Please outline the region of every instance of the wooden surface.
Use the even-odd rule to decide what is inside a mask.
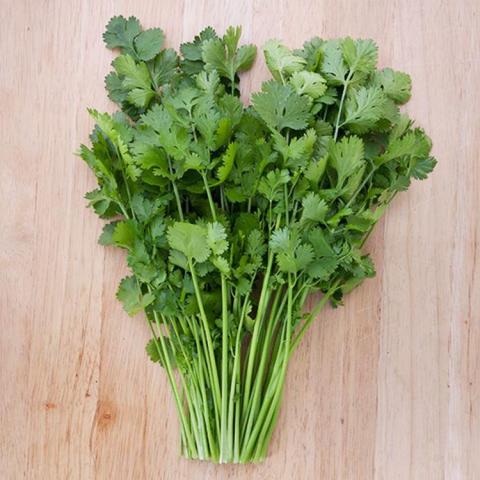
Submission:
[[[261,479],[367,479],[475,480],[480,478],[480,18],[479,0],[339,1],[128,1],[1,0],[0,125],[0,345],[0,479],[16,479]],[[170,46],[177,46],[209,23],[221,31],[229,24],[243,24],[245,40],[260,44],[274,36],[294,47],[313,35],[335,37],[347,35],[375,38],[380,47],[380,64],[412,73],[414,95],[406,110],[431,134],[439,164],[431,178],[399,196],[367,246],[376,261],[378,275],[347,297],[345,308],[327,311],[315,325],[291,364],[281,416],[268,460],[262,465],[222,467],[179,459],[177,419],[163,370],[148,362],[143,349],[149,333],[141,317],[127,318],[114,296],[117,284],[126,269],[123,253],[96,245],[102,222],[86,209],[83,194],[94,186],[93,174],[73,154],[93,126],[85,107],[112,110],[102,86],[113,54],[104,48],[100,35],[112,14],[137,15],[145,26],[162,26]],[[244,89],[257,88],[267,73],[261,57],[243,83]]]

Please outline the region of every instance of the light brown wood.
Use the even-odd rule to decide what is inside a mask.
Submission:
[[[294,479],[474,480],[480,478],[480,55],[480,6],[477,0],[449,1],[419,0],[226,1],[12,1],[2,0],[0,87],[1,124],[0,203],[0,389],[0,479],[30,479]],[[380,64],[411,72],[415,92],[407,110],[432,136],[439,164],[429,181],[418,183],[397,199],[367,246],[376,261],[378,275],[347,297],[345,307],[327,311],[316,323],[291,364],[281,416],[268,460],[263,465],[221,467],[179,459],[177,420],[164,372],[146,360],[143,348],[149,333],[141,317],[127,318],[114,296],[117,284],[126,269],[123,253],[96,245],[102,223],[86,208],[82,195],[95,184],[91,173],[73,154],[93,126],[85,107],[112,110],[102,87],[112,56],[102,45],[101,34],[109,16],[136,14],[146,26],[162,26],[174,48],[209,23],[221,31],[230,24],[243,24],[245,40],[259,44],[274,36],[295,47],[312,35],[374,37],[380,46]],[[260,57],[251,73],[244,78],[245,97],[266,78],[266,69]]]

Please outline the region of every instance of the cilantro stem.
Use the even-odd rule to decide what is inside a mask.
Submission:
[[[225,275],[221,272],[221,287],[222,309],[222,360],[221,412],[220,419],[221,417],[220,463],[228,462],[228,441],[227,437],[228,419],[228,330],[228,296],[226,279]],[[202,176],[213,220],[217,221],[215,205],[211,193],[206,175],[202,171]]]
[[[340,120],[344,103],[349,83],[353,75],[354,71],[355,70],[351,69],[345,80],[342,93],[336,120],[334,134],[334,141],[338,140],[337,139],[339,128]]]
[[[204,331],[208,353],[208,357],[210,366],[213,394],[214,401],[216,405],[216,416],[218,422],[218,409],[221,403],[221,397],[219,381],[213,345],[211,335],[209,324],[204,308],[202,296],[194,266],[191,258],[188,258],[188,264],[199,309]]]
[[[213,220],[217,222],[216,212],[216,208],[212,197],[211,192],[206,175],[202,172],[201,174],[204,184],[211,212]]]
[[[291,335],[292,331],[293,297],[293,285],[292,274],[288,273],[287,303],[287,316],[284,323],[285,338],[278,356],[277,357],[280,361],[278,374],[274,376],[273,381],[265,393],[263,405],[254,428],[250,436],[246,438],[246,443],[241,456],[242,460],[247,460],[250,456],[257,440],[261,444],[269,430],[270,423],[281,399],[289,356]],[[268,391],[272,392],[269,396]]]
[[[205,379],[204,370],[208,369],[206,360],[204,358],[204,350],[201,345],[198,330],[198,325],[194,316],[191,321],[192,330],[197,348],[197,361],[196,363],[197,373],[199,380],[200,393],[202,398],[202,405],[208,438],[210,447],[211,455],[215,457],[217,456],[216,445],[214,438],[211,431],[211,425],[206,388],[205,387]],[[208,371],[206,375],[209,375]]]
[[[228,368],[229,364],[228,359],[228,340],[229,342],[228,307],[227,288],[225,275],[221,274],[221,281],[222,303],[222,381],[221,404],[221,437],[220,462],[228,461],[229,452],[227,434],[228,422],[227,424],[228,406]]]
[[[258,404],[260,397],[261,386],[262,386],[265,367],[267,362],[270,343],[276,322],[275,322],[278,304],[282,290],[278,290],[271,308],[269,321],[267,323],[267,329],[263,343],[263,347],[261,353],[260,361],[257,369],[252,398],[249,399],[248,412],[248,418],[245,430],[245,436],[248,437],[250,433],[256,413],[258,409]]]
[[[153,327],[151,320],[147,317],[148,324],[152,332],[155,345],[160,357],[163,358],[165,367],[167,372],[167,376],[173,392],[175,401],[182,426],[182,430],[186,435],[188,449],[192,452],[195,445],[192,435],[189,428],[180,397],[175,379],[173,374],[169,356],[162,333],[159,331],[160,344],[159,344],[156,333]],[[159,329],[160,323],[156,312],[154,310],[153,315]]]
[[[248,350],[248,359],[245,382],[245,386],[243,394],[244,408],[243,414],[246,415],[247,402],[250,396],[252,377],[257,345],[261,322],[263,318],[270,293],[268,286],[273,263],[273,252],[269,248],[267,264],[261,292],[257,312],[255,319],[254,329]]]
[[[170,175],[170,179],[174,193],[175,198],[180,221],[184,221],[184,217],[183,212],[180,196],[177,185],[174,178],[174,174],[171,162],[170,157],[167,156]]]

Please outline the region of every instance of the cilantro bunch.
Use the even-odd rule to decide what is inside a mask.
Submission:
[[[389,68],[377,70],[377,47],[372,40],[309,40],[301,49],[292,51],[274,39],[264,46],[264,57],[272,76],[253,97],[247,108],[239,100],[239,73],[252,67],[257,49],[252,45],[239,45],[241,29],[230,27],[222,37],[209,27],[180,48],[180,54],[164,47],[164,33],[159,29],[142,30],[136,18],[113,17],[104,32],[106,47],[120,49],[105,82],[109,97],[121,109],[112,115],[89,110],[96,124],[90,138],[92,146],[81,145],[80,155],[97,176],[99,188],[85,195],[98,216],[109,220],[100,237],[100,244],[124,248],[132,274],[121,281],[117,295],[129,316],[144,311],[152,337],[146,348],[150,359],[165,368],[180,419],[182,452],[186,457],[222,462],[247,462],[263,460],[278,416],[288,362],[313,320],[328,301],[337,306],[344,295],[375,273],[372,261],[361,247],[395,195],[408,188],[412,179],[425,179],[435,166],[429,138],[398,107],[410,98],[411,77]],[[320,299],[311,311],[302,311],[306,298],[317,291]]]

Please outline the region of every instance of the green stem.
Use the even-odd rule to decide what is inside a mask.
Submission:
[[[218,417],[218,409],[221,403],[221,395],[217,368],[209,323],[206,315],[195,269],[191,258],[188,258],[188,264],[193,284],[203,326],[207,346],[208,360],[209,360],[212,378],[212,385],[214,402],[216,405],[216,413]]]
[[[202,172],[201,174],[204,184],[206,191],[209,204],[212,215],[213,221],[217,221],[215,204],[214,204],[213,200],[206,175]]]
[[[222,380],[221,403],[221,431],[220,454],[220,462],[222,463],[228,461],[230,453],[228,446],[227,429],[228,425],[227,421],[228,409],[228,336],[229,329],[228,320],[228,304],[226,278],[222,273],[221,278],[222,304]]]
[[[238,420],[239,406],[240,408],[239,401],[235,402],[235,397],[237,382],[240,382],[241,343],[242,335],[242,330],[248,302],[248,297],[247,295],[242,307],[236,338],[235,344],[234,361],[232,371],[232,376],[230,390],[228,417],[228,427],[229,431],[228,438],[230,443],[229,450],[234,459],[239,457],[234,453],[238,450],[239,426],[234,429],[234,424],[233,426],[235,410],[237,411],[236,417]]]
[[[211,426],[207,395],[205,384],[205,370],[209,370],[208,369],[206,360],[204,359],[203,350],[201,346],[198,331],[198,326],[195,318],[192,318],[192,329],[197,349],[197,360],[196,364],[197,368],[197,374],[199,378],[199,383],[201,399],[201,404],[203,409],[208,439],[209,441],[211,457],[216,458],[218,454],[215,439],[211,431]],[[209,372],[207,371],[207,376],[209,376]]]
[[[267,265],[265,275],[263,281],[258,307],[257,314],[255,318],[254,328],[248,351],[248,360],[245,381],[245,388],[243,394],[244,410],[243,412],[246,416],[246,409],[249,400],[251,387],[252,377],[257,345],[261,322],[268,303],[269,293],[268,285],[270,278],[273,262],[273,253],[270,248],[268,255]]]
[[[340,120],[343,107],[347,91],[348,85],[353,75],[353,70],[350,70],[348,75],[344,83],[344,86],[339,106],[339,109],[337,115],[334,134],[334,141],[336,141],[338,134],[340,124]]]
[[[174,397],[181,423],[183,431],[186,437],[188,448],[190,452],[194,449],[195,443],[189,428],[180,397],[175,379],[173,373],[168,353],[162,333],[159,330],[158,336],[160,343],[158,342],[157,335],[153,327],[151,320],[147,317],[148,323],[153,336],[157,351],[164,361],[168,379],[173,391]],[[158,328],[159,322],[157,312],[154,311],[153,313]]]
[[[173,170],[169,156],[168,159],[168,163],[171,179],[170,179],[174,193],[175,198],[178,212],[180,220],[183,221],[184,219],[183,211],[180,197],[179,193],[178,188],[174,179]]]
[[[227,284],[225,275],[221,273],[222,316],[222,376],[221,399],[221,413],[220,417],[221,421],[220,446],[220,462],[223,463],[227,461],[229,455],[227,434],[228,418],[227,419],[228,411],[228,299]],[[216,210],[206,175],[202,173],[204,183],[213,220],[217,222]]]
[[[288,274],[287,307],[287,317],[284,325],[285,341],[277,357],[280,361],[280,370],[277,376],[274,375],[265,395],[264,403],[261,410],[254,428],[250,436],[245,439],[245,446],[242,452],[241,460],[248,461],[256,442],[264,436],[268,430],[269,424],[277,407],[277,403],[280,401],[289,358],[291,335],[291,327],[293,308],[293,287],[291,274]],[[275,368],[278,363],[276,362]]]
[[[275,320],[277,316],[277,310],[278,304],[282,291],[278,290],[271,309],[269,321],[267,323],[267,330],[264,339],[263,338],[260,360],[256,375],[255,381],[253,389],[253,393],[248,406],[248,418],[245,435],[248,439],[259,405],[261,388],[264,380],[264,373],[268,358],[268,354],[270,351],[270,344],[275,324],[276,324]]]
[[[190,383],[188,386],[182,374],[181,375],[182,385],[185,392],[186,399],[190,413],[193,417],[191,421],[193,433],[196,439],[198,455],[201,460],[207,458],[208,452],[206,449],[207,444],[203,419],[201,413],[198,402],[192,401],[192,394],[191,389],[197,398],[198,394],[198,378],[188,356],[180,337],[173,318],[170,322],[176,341],[180,345],[180,349],[188,369]],[[165,325],[166,323],[166,318],[162,315],[162,319]]]

